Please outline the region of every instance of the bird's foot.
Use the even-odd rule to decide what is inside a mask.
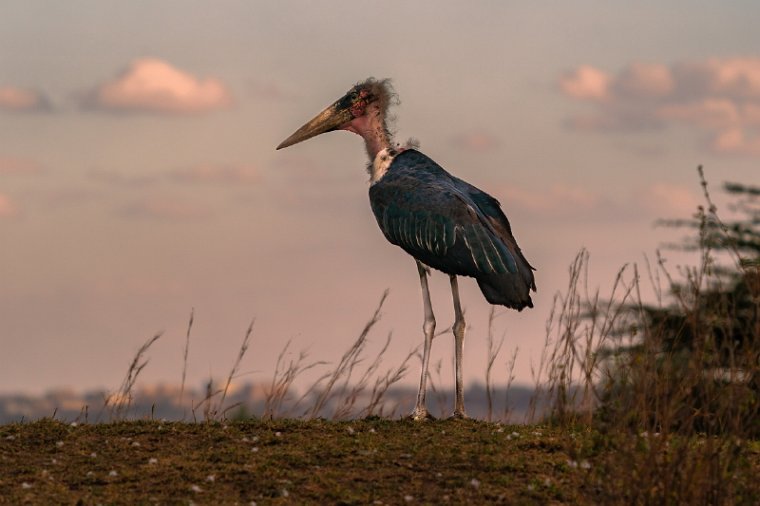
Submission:
[[[430,420],[435,420],[435,417],[430,414],[425,408],[421,408],[417,407],[413,411],[407,418],[408,419],[417,422],[422,422]]]
[[[463,411],[465,410],[455,410],[453,414],[447,418],[449,419],[447,420],[467,420],[471,418]]]

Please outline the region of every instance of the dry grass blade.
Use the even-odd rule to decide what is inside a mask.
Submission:
[[[300,352],[297,359],[290,361],[287,368],[284,367],[284,358],[290,346],[291,342],[290,339],[285,345],[278,356],[270,387],[266,394],[263,414],[263,418],[268,419],[272,419],[279,415],[285,401],[294,381],[302,374],[318,366],[325,365],[325,362],[321,361],[309,363],[304,363],[308,355],[304,350]],[[311,394],[315,386],[319,384],[327,375],[322,375],[293,406],[290,411],[296,410],[301,401]]]
[[[371,393],[369,403],[360,415],[369,416],[377,415],[382,416],[384,409],[382,401],[385,395],[391,386],[400,381],[406,374],[408,370],[408,364],[411,359],[417,352],[418,348],[410,351],[401,363],[396,369],[387,371],[384,376],[375,380],[375,384]],[[380,408],[377,413],[378,407]]]
[[[139,375],[148,363],[147,359],[143,360],[143,357],[150,347],[154,343],[162,336],[162,333],[158,333],[141,345],[130,364],[126,375],[117,393],[107,396],[104,407],[110,407],[111,418],[117,420],[125,417],[132,402],[132,391]]]
[[[381,310],[389,292],[385,289],[378,306],[370,320],[366,323],[360,335],[350,348],[343,355],[339,363],[329,376],[326,385],[319,394],[310,412],[310,417],[314,418],[321,412],[331,395],[334,386],[337,381],[348,372],[352,371],[356,365],[359,355],[364,347],[367,336],[374,325],[380,320]]]
[[[489,313],[487,343],[487,363],[485,375],[486,385],[487,409],[487,421],[492,421],[493,415],[493,387],[491,381],[491,373],[494,363],[500,352],[504,342],[504,337],[503,335],[498,345],[494,345],[493,324],[495,317],[495,307],[492,306]]]
[[[332,417],[334,419],[341,419],[349,417],[352,413],[358,399],[364,392],[368,384],[371,377],[375,374],[381,363],[383,354],[386,352],[391,342],[392,334],[389,333],[386,341],[380,351],[376,354],[375,358],[365,370],[361,377],[349,388],[349,383],[353,367],[349,368],[349,372],[345,376],[344,385],[342,390],[345,392],[342,403],[335,410]],[[353,361],[357,364],[361,361],[357,354],[357,360]]]
[[[184,393],[186,380],[186,375],[188,360],[190,338],[191,330],[193,325],[194,319],[194,308],[192,308],[188,324],[184,349],[183,356],[183,364],[181,385],[180,392],[179,405],[183,406]]]
[[[515,347],[511,356],[507,364],[507,380],[505,390],[505,400],[504,405],[503,420],[507,423],[511,423],[510,393],[513,382],[515,378],[514,369],[519,351],[519,347]]]
[[[239,368],[240,364],[248,349],[250,344],[250,339],[252,334],[252,330],[255,322],[255,317],[249,325],[246,331],[244,338],[233,366],[230,371],[224,387],[222,391],[222,395],[217,408],[215,412],[222,412],[224,402],[227,396],[232,380],[235,376]]]

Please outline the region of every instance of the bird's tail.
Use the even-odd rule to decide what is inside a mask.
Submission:
[[[530,295],[531,290],[536,291],[533,269],[526,261],[523,265],[518,264],[518,272],[515,274],[508,273],[502,274],[495,274],[480,276],[476,278],[479,286],[483,294],[489,303],[501,305],[520,311],[526,307],[533,307],[533,303]]]

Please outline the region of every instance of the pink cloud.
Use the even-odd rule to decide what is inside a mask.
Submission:
[[[566,73],[561,76],[559,82],[560,88],[564,94],[576,99],[595,101],[604,101],[609,97],[611,78],[607,73],[589,65],[582,65],[574,70]]]
[[[661,182],[657,182],[644,189],[640,199],[646,208],[652,212],[655,216],[688,216],[695,211],[700,202],[696,195],[687,187],[683,185]]]
[[[455,136],[452,140],[453,144],[459,147],[472,151],[479,152],[492,150],[499,146],[499,141],[494,136],[482,131],[474,131]]]
[[[248,165],[222,164],[200,164],[184,168],[176,169],[169,174],[170,178],[178,182],[201,183],[226,184],[249,184],[259,182],[260,178],[259,174],[255,167]]]
[[[134,61],[117,77],[97,87],[87,98],[85,102],[86,106],[109,111],[120,111],[147,112],[167,114],[197,114],[231,106],[233,101],[230,92],[220,80],[210,77],[201,79],[174,67],[167,62],[154,58],[142,58]]]
[[[708,98],[701,101],[665,105],[656,110],[659,117],[668,120],[678,121],[709,129],[720,129],[741,124],[741,119],[737,105],[729,99],[723,98]]]
[[[701,62],[687,62],[674,65],[674,71],[681,86],[685,89],[700,95],[720,95],[735,98],[760,98],[760,58],[750,57],[737,57],[723,59],[711,58]]]
[[[47,111],[51,109],[49,101],[39,92],[33,90],[12,86],[0,86],[0,110],[15,112],[34,112]]]
[[[615,93],[625,95],[636,97],[662,97],[671,93],[675,88],[676,83],[673,75],[671,71],[667,66],[660,64],[651,64],[635,62],[626,67],[614,81]]]
[[[712,150],[717,153],[736,154],[754,156],[760,156],[760,135],[755,132],[754,136],[748,137],[742,128],[731,128],[721,132],[714,137],[710,146]]]
[[[669,65],[633,62],[611,77],[602,71],[586,65],[564,74],[559,79],[560,88],[565,95],[575,100],[594,101],[594,111],[573,116],[565,120],[565,125],[572,129],[603,131],[649,129],[666,125],[682,125],[708,134],[698,136],[703,147],[715,154],[735,154],[760,157],[760,57],[738,57],[734,58],[715,58],[694,62],[681,62]]]
[[[9,218],[17,216],[19,213],[19,209],[17,205],[6,195],[0,193],[0,218]]]

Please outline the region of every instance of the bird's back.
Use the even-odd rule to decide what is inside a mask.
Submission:
[[[532,268],[523,255],[512,234],[510,225],[497,200],[474,186],[450,174],[428,157],[412,148],[397,154],[381,178],[373,183],[369,191],[371,205],[379,226],[387,239],[430,267],[451,274],[475,277],[488,302],[518,309],[533,306],[529,291],[536,289]]]

